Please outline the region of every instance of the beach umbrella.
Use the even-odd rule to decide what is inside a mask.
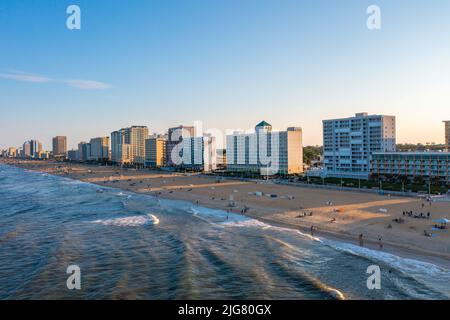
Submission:
[[[440,218],[433,221],[436,221],[434,222],[442,223],[446,224],[450,222],[450,220],[449,220],[445,218]]]

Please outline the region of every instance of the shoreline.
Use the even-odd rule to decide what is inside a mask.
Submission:
[[[248,212],[239,212],[239,206],[232,208],[223,206],[224,197],[218,199],[208,197],[203,193],[198,192],[194,194],[188,193],[197,187],[194,180],[198,179],[215,180],[215,178],[195,175],[186,176],[185,174],[157,171],[151,171],[147,169],[121,171],[120,181],[129,183],[105,182],[104,177],[88,171],[99,171],[99,168],[116,170],[120,170],[112,167],[99,167],[95,165],[73,164],[73,172],[62,174],[56,170],[54,166],[67,166],[67,163],[41,162],[35,167],[36,162],[28,161],[10,163],[0,160],[4,164],[35,171],[43,172],[76,180],[114,188],[130,192],[155,196],[163,199],[189,201],[194,206],[196,205],[211,209],[215,209],[233,212],[271,225],[299,231],[309,235],[311,222],[306,223],[292,215],[291,211],[285,210],[280,206],[269,206],[255,207],[254,202]],[[379,242],[371,236],[374,232],[366,227],[364,234],[370,234],[364,240],[364,247],[372,250],[395,255],[404,258],[430,263],[448,270],[450,269],[450,255],[420,248],[412,248],[391,240],[383,236],[383,249],[379,250]],[[358,246],[358,239],[352,230],[326,228],[327,224],[321,224],[314,232],[314,236]],[[262,188],[258,183],[252,182],[245,183],[229,179],[212,186],[203,186],[201,183],[199,189],[215,190],[220,187],[235,188],[248,184]],[[151,188],[140,188],[135,184],[139,181],[143,184],[143,180],[151,181]],[[184,185],[175,184],[172,188],[166,181],[173,178],[183,181]],[[271,190],[277,190],[283,187],[278,185],[264,185]],[[155,179],[165,186],[154,188]],[[303,189],[306,187],[291,186],[290,188]],[[241,199],[236,199],[237,204],[242,205]],[[313,190],[313,191],[320,194],[321,190]],[[332,191],[337,192],[349,193],[347,191]],[[450,241],[445,243],[450,245]],[[416,201],[418,199],[410,199]]]

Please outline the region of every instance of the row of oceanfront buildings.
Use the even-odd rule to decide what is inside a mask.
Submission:
[[[41,143],[36,140],[26,141],[21,148],[10,148],[2,152],[2,156],[32,159],[46,159],[53,158],[70,161],[112,163],[116,165],[215,172],[244,173],[266,175],[287,175],[302,174],[325,178],[334,177],[366,180],[371,177],[392,176],[403,176],[409,180],[418,177],[437,180],[450,186],[450,121],[445,121],[445,149],[438,152],[396,152],[396,120],[394,116],[380,115],[370,115],[366,113],[359,113],[351,117],[323,121],[323,153],[320,167],[304,171],[303,156],[302,128],[293,126],[283,131],[274,131],[269,123],[262,121],[250,132],[236,131],[226,136],[224,148],[216,148],[218,136],[197,131],[195,126],[180,126],[168,129],[167,133],[149,135],[149,128],[145,126],[133,126],[114,131],[109,136],[92,138],[89,142],[79,142],[77,150],[67,150],[67,138],[63,136],[54,137],[52,152],[43,151]]]

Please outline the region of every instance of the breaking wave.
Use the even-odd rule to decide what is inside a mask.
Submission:
[[[103,219],[92,221],[94,223],[104,225],[118,226],[127,227],[136,227],[148,225],[155,225],[159,224],[159,218],[152,214],[148,214],[148,215],[141,216],[143,215],[135,216],[124,217],[109,219]]]

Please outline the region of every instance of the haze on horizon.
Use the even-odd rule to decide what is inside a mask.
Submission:
[[[380,1],[350,0],[345,2],[284,0],[219,0],[127,1],[126,5],[104,0],[21,1],[3,0],[0,4],[0,36],[3,45],[0,55],[0,148],[19,146],[26,140],[38,138],[46,149],[50,149],[52,136],[67,135],[70,148],[93,137],[107,135],[117,129],[135,124],[148,126],[152,132],[163,133],[169,127],[203,121],[204,128],[235,129],[249,129],[261,120],[266,120],[279,130],[290,126],[302,126],[305,145],[322,145],[322,119],[353,116],[356,112],[395,115],[397,119],[397,140],[401,143],[444,143],[444,129],[442,121],[450,119],[450,43],[447,38],[450,33],[450,2],[445,0]],[[72,4],[80,5],[82,15],[82,30],[67,30],[66,25],[66,7]],[[374,32],[366,28],[366,9],[371,3],[381,7],[382,29]]]

